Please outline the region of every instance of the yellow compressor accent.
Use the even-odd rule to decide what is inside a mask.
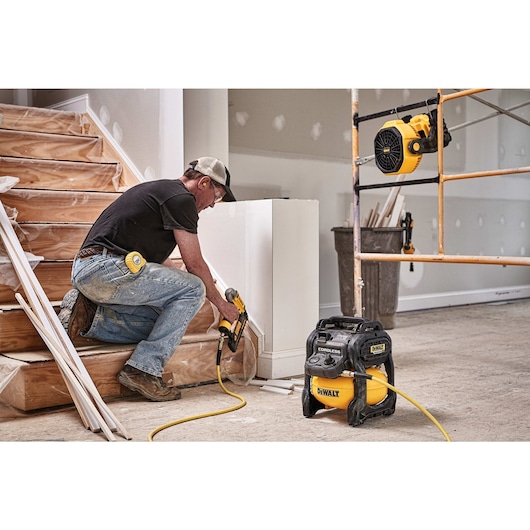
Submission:
[[[353,377],[341,376],[333,379],[313,376],[311,383],[311,392],[314,397],[328,408],[336,408],[346,410],[354,397],[355,386]],[[387,387],[380,383],[370,379],[366,379],[366,403],[369,405],[374,405],[384,400],[388,392]],[[382,371],[375,367],[370,367],[366,369],[366,373],[387,382],[387,376]]]

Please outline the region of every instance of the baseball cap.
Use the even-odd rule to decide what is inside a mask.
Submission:
[[[230,174],[227,167],[218,159],[213,157],[200,157],[194,167],[190,162],[190,167],[195,170],[209,177],[222,186],[226,193],[223,199],[224,202],[232,202],[237,201],[230,189]]]

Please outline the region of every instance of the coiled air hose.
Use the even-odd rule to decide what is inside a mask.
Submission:
[[[240,403],[232,407],[220,410],[187,417],[164,424],[158,427],[151,432],[148,437],[148,441],[152,442],[155,435],[163,430],[176,425],[191,421],[223,414],[238,410],[246,405],[246,400],[240,395],[232,392],[227,389],[223,383],[221,375],[220,363],[221,359],[221,354],[224,338],[221,334],[217,355],[216,366],[218,382],[225,393],[240,400]]]

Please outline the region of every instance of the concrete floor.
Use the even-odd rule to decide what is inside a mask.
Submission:
[[[525,442],[530,440],[530,364],[527,357],[530,352],[530,298],[518,301],[476,305],[396,314],[396,327],[389,331],[395,368],[395,386],[429,411],[455,442]],[[345,410],[320,411],[311,419],[303,417],[300,392],[285,395],[267,392],[256,386],[237,386],[227,381],[226,388],[246,398],[247,405],[233,412],[191,421],[162,430],[154,437],[154,441],[277,442],[328,441],[385,442],[445,442],[444,436],[432,421],[414,405],[398,394],[395,414],[367,419],[363,425],[355,427],[348,426]],[[224,409],[239,404],[237,399],[224,393],[219,384],[183,389],[181,401],[154,404],[138,397],[109,401],[108,406],[133,438],[128,443],[147,441],[150,432],[160,426],[179,419]],[[32,413],[21,413],[0,405],[0,441],[77,441],[96,442],[107,441],[104,434],[85,430],[74,407]],[[117,441],[126,442],[121,436]]]

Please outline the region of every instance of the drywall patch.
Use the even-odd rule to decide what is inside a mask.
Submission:
[[[315,122],[311,128],[311,136],[314,141],[317,141],[320,137],[322,133],[322,126],[320,122]]]
[[[235,113],[235,120],[238,125],[242,127],[244,127],[247,123],[249,118],[249,114],[248,113],[243,111],[240,111]]]
[[[121,144],[123,140],[123,133],[122,129],[118,123],[114,122],[112,129],[112,133],[113,137],[119,145],[120,144]]]
[[[146,180],[151,181],[151,180],[155,180],[156,176],[156,172],[152,167],[148,166],[145,170],[143,174]]]
[[[278,132],[280,132],[284,129],[286,122],[285,116],[282,114],[275,116],[272,123],[272,127]]]
[[[100,106],[99,114],[99,118],[103,125],[107,126],[110,122],[110,113],[108,109],[105,105]]]

